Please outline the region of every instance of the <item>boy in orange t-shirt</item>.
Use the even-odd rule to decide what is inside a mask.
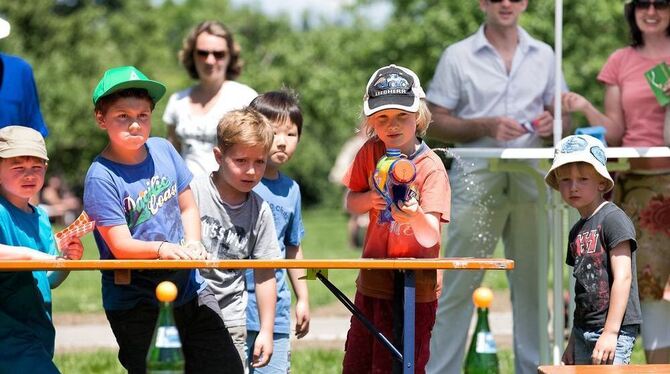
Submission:
[[[349,188],[346,199],[347,209],[353,214],[369,213],[370,221],[364,244],[362,258],[410,257],[419,258],[438,258],[440,251],[440,225],[450,220],[450,189],[447,173],[439,157],[418,137],[425,133],[431,118],[418,77],[409,69],[392,64],[377,70],[369,80],[364,99],[364,117],[361,129],[370,137],[358,153],[342,182]],[[402,272],[390,270],[361,270],[357,282],[356,305],[384,335],[391,336],[393,320],[394,287],[395,277],[402,279]],[[387,202],[374,186],[372,181],[378,160],[386,154],[387,149],[397,149],[413,163],[416,169],[416,176],[409,184],[409,200],[390,204],[393,219],[389,222],[380,219],[380,214],[387,209]],[[441,283],[435,270],[416,271],[415,373],[423,373],[429,357],[429,344]],[[375,339],[358,320],[352,317],[345,347],[343,373],[391,372],[392,358],[390,352]]]

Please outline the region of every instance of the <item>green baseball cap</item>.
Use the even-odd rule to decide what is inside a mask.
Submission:
[[[111,94],[122,89],[137,88],[146,89],[155,104],[162,98],[166,91],[166,87],[161,83],[157,81],[151,80],[134,66],[124,66],[110,69],[106,71],[94,90],[92,97],[93,103],[96,104],[101,97]]]

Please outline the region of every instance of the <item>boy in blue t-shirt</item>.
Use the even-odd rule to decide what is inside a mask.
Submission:
[[[271,207],[280,248],[283,256],[288,259],[303,259],[301,244],[304,233],[301,215],[301,198],[299,186],[294,180],[279,172],[279,168],[291,158],[297,147],[301,132],[303,119],[296,97],[290,92],[284,90],[262,94],[249,105],[269,119],[274,130],[274,138],[264,175],[261,181],[254,189]],[[268,365],[261,368],[252,368],[249,373],[287,373],[290,366],[290,316],[291,294],[286,281],[287,272],[297,298],[295,310],[296,316],[295,333],[298,339],[308,334],[310,318],[307,286],[305,279],[299,279],[305,275],[304,269],[277,269],[275,274],[278,294],[273,338],[274,352]],[[247,312],[247,349],[251,352],[260,327],[254,287],[253,271],[247,270],[247,289],[249,293]]]
[[[94,234],[101,259],[205,259],[207,254],[201,242],[199,213],[189,186],[192,176],[179,155],[169,142],[160,138],[150,138],[152,109],[165,92],[165,88],[161,83],[149,79],[132,65],[107,70],[93,92],[95,118],[99,127],[107,132],[109,143],[91,165],[85,180],[84,205],[86,212],[97,224]],[[113,271],[102,271],[102,290],[105,313],[119,345],[119,361],[131,373],[145,373],[145,361],[158,315],[158,305],[154,295],[155,288],[161,281],[168,280],[176,284],[179,291],[174,304],[174,316],[180,335],[187,373],[242,373],[242,365],[224,324],[214,295],[196,269],[184,270],[132,270],[129,284],[116,284]]]
[[[82,256],[83,248],[78,238],[73,238],[64,246],[62,256],[58,255],[48,216],[44,210],[29,203],[30,198],[42,188],[48,160],[44,139],[38,131],[24,126],[10,126],[0,129],[0,260],[40,260],[62,258],[77,260]],[[51,296],[50,289],[59,286],[70,272],[64,271],[0,272],[0,373],[18,372],[59,373],[53,362],[55,332],[51,319]]]

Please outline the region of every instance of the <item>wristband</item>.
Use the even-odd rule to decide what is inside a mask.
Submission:
[[[168,242],[166,241],[162,241],[159,245],[157,251],[157,259],[160,259],[160,250],[162,246],[166,243]]]

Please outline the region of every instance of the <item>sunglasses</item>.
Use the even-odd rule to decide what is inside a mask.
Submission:
[[[490,3],[499,3],[503,2],[503,0],[489,0]],[[523,0],[510,0],[511,3],[518,3],[522,1]]]
[[[665,10],[669,8],[670,6],[670,1],[666,0],[658,0],[654,1],[644,0],[637,0],[633,2],[633,3],[636,9],[648,9],[653,5],[656,10]]]
[[[227,55],[227,51],[215,51],[201,50],[199,49],[195,51],[197,56],[204,59],[208,58],[210,54],[213,55],[216,60],[220,60],[224,59]]]

